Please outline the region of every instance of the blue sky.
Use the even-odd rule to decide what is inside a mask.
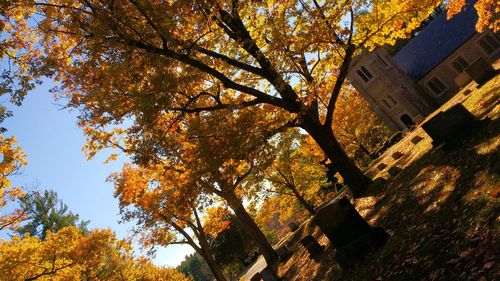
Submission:
[[[120,219],[117,200],[113,196],[113,185],[105,181],[107,176],[113,172],[119,171],[123,163],[123,159],[105,164],[103,162],[107,155],[103,153],[98,154],[93,160],[87,161],[81,147],[86,141],[81,129],[76,126],[77,112],[64,109],[53,100],[52,95],[48,91],[54,84],[50,81],[46,81],[43,85],[31,92],[26,98],[21,107],[8,106],[8,97],[2,97],[0,102],[13,110],[14,116],[7,119],[3,125],[8,129],[7,136],[14,135],[28,157],[28,164],[23,170],[21,175],[15,176],[11,179],[14,185],[31,188],[36,186],[39,190],[50,189],[55,190],[60,198],[68,205],[71,211],[79,214],[81,219],[90,220],[90,228],[111,228],[117,233],[118,237],[126,237],[131,226],[117,223]],[[176,266],[183,260],[185,255],[191,253],[192,249],[188,246],[173,245],[156,253],[155,264]]]

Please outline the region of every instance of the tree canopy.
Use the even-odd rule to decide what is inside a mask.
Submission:
[[[148,154],[165,153],[169,148],[162,138],[150,133],[151,128],[160,126],[161,131],[176,130],[189,114],[205,116],[228,110],[236,111],[247,108],[266,117],[261,119],[264,123],[273,122],[279,115],[281,125],[301,127],[311,135],[338,169],[351,188],[359,194],[369,181],[345,154],[332,131],[333,114],[353,55],[362,48],[394,42],[419,25],[438,3],[434,0],[418,1],[269,1],[138,1],[132,0],[110,1],[44,1],[18,0],[4,8],[4,28],[11,36],[5,41],[19,60],[19,70],[32,81],[41,75],[52,75],[60,85],[55,91],[59,96],[69,98],[68,106],[81,109],[81,124],[91,140],[100,139],[99,145],[91,141],[89,148],[90,155],[102,147],[119,147],[132,154],[139,150]]]
[[[14,236],[11,241],[0,241],[0,273],[3,279],[8,281],[29,280],[141,280],[154,281],[158,280],[171,281],[189,281],[182,273],[170,268],[162,268],[154,266],[150,260],[145,258],[135,258],[131,249],[131,245],[129,241],[117,239],[114,233],[110,230],[93,230],[87,234],[83,234],[77,227],[70,226],[53,233],[49,231],[45,240],[29,236],[24,237]]]

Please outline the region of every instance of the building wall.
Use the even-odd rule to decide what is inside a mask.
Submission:
[[[369,103],[380,118],[393,130],[403,130],[408,128],[408,118],[411,122],[416,123],[434,109],[414,86],[412,82],[401,71],[384,50],[379,48],[371,52],[365,52],[355,58],[350,66],[348,77],[351,83]],[[357,71],[363,71],[362,66],[366,69],[372,77],[366,82]],[[406,125],[401,118],[403,115],[407,122]]]
[[[498,48],[492,53],[488,54],[478,42],[480,40],[487,34],[493,38],[500,45],[499,37],[490,31],[483,33],[477,33],[445,59],[436,67],[423,77],[417,83],[420,88],[424,89],[428,96],[438,105],[442,105],[457,93],[458,93],[461,88],[459,84],[463,85],[466,80],[470,81],[470,77],[464,72],[460,73],[453,67],[452,63],[459,57],[461,57],[469,64],[480,57],[482,57],[492,64],[500,57],[500,48]],[[439,93],[440,94],[435,93],[429,85],[429,81],[435,78],[439,79],[446,88],[446,89]]]

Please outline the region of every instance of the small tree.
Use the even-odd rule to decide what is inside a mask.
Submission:
[[[56,192],[51,190],[45,190],[43,193],[33,192],[19,199],[20,208],[26,217],[25,222],[14,231],[22,235],[28,234],[31,236],[35,236],[44,240],[48,231],[54,233],[63,227],[72,226],[77,226],[83,234],[88,232],[87,227],[90,221],[79,221],[79,215],[71,212],[68,206],[59,199]]]
[[[363,97],[352,88],[344,92],[339,99],[339,106],[336,112],[333,122],[333,129],[337,134],[339,141],[348,155],[357,162],[358,166],[366,168],[372,158],[373,154],[376,150],[385,140],[391,136],[392,132],[376,115],[371,109],[369,105]]]
[[[326,170],[325,166],[321,164],[322,156],[315,154],[314,143],[308,143],[308,135],[302,135],[298,130],[291,130],[281,134],[275,139],[276,151],[276,157],[271,165],[264,173],[264,180],[263,184],[264,190],[271,194],[278,194],[280,199],[289,202],[280,205],[284,206],[289,205],[291,209],[298,201],[311,215],[315,214],[315,203],[318,199],[316,196],[321,187],[327,184]]]
[[[226,279],[220,267],[216,262],[209,241],[209,237],[204,228],[200,211],[208,199],[194,189],[183,184],[184,178],[182,174],[164,169],[163,165],[157,165],[148,169],[136,167],[128,164],[123,167],[122,172],[112,175],[109,179],[115,183],[115,196],[119,199],[121,212],[124,219],[128,221],[133,221],[137,223],[136,233],[140,235],[140,241],[145,247],[153,248],[158,245],[165,246],[176,244],[186,244],[190,246],[203,258],[218,281],[225,281]]]

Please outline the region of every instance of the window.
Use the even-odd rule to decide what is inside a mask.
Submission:
[[[400,118],[400,120],[404,123],[406,127],[410,129],[414,126],[415,126],[415,122],[412,119],[408,114],[403,114]]]
[[[380,63],[385,67],[383,68],[387,68],[390,66],[377,54],[376,53],[376,57]]]
[[[468,64],[463,57],[459,56],[451,63],[452,67],[459,73],[462,73],[464,70],[468,65]]]
[[[486,34],[485,36],[481,38],[478,42],[481,47],[488,55],[492,54],[498,49],[500,45],[496,39],[490,34]]]
[[[390,95],[387,96],[390,101],[395,105],[397,104],[397,103],[394,98]]]
[[[373,76],[363,65],[357,72],[360,77],[366,82],[367,82],[373,78]]]
[[[427,86],[437,95],[438,95],[443,92],[446,88],[446,86],[436,77],[433,78],[427,82]]]
[[[391,109],[391,107],[388,102],[384,99],[382,101],[387,107],[387,108]]]

